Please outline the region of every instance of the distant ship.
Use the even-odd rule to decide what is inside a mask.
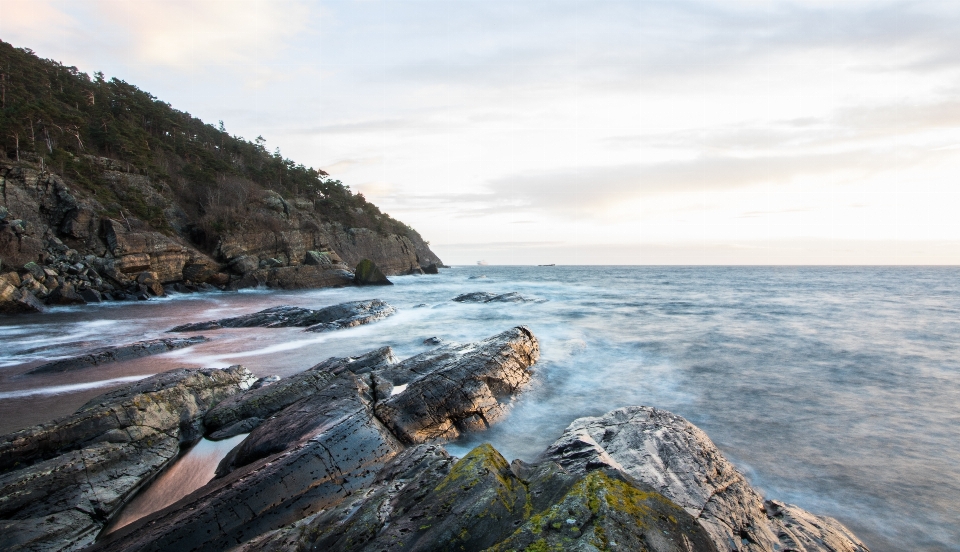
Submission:
[[[486,266],[488,265],[487,261],[483,260],[479,260],[481,261],[477,261],[477,265],[482,266]]]

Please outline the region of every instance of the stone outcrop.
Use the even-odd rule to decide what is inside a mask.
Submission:
[[[86,156],[85,160],[102,170],[102,181],[113,195],[161,216],[146,222],[114,204],[103,206],[95,194],[30,162],[0,162],[0,269],[20,277],[21,282],[13,285],[19,293],[0,290],[0,315],[36,311],[36,304],[69,305],[106,300],[145,300],[172,291],[187,292],[256,287],[295,289],[346,286],[355,279],[350,267],[367,258],[373,262],[387,275],[421,273],[421,266],[443,265],[415,231],[404,235],[382,233],[366,228],[346,228],[338,223],[324,221],[312,202],[300,199],[289,202],[270,190],[260,190],[249,203],[248,223],[223,231],[213,242],[184,211],[175,192],[165,183],[152,179],[137,168],[105,158]]]
[[[195,336],[187,338],[170,338],[141,341],[126,345],[100,348],[83,355],[49,362],[32,369],[27,374],[55,373],[71,371],[113,362],[128,360],[162,353],[191,346],[209,341],[205,336]]]
[[[387,303],[376,300],[348,302],[315,310],[291,306],[283,306],[273,307],[256,313],[213,321],[185,324],[172,328],[169,332],[187,332],[225,328],[239,328],[262,327],[272,328],[287,327],[304,327],[305,331],[318,332],[348,328],[370,323],[383,319],[395,313],[396,309]]]
[[[237,366],[222,370],[175,370],[156,375],[93,399],[71,416],[0,437],[0,547],[4,550],[74,550],[90,544],[123,503],[178,455],[181,446],[197,440],[203,433],[202,419],[208,409],[225,398],[249,387],[255,379],[245,368]]]
[[[517,327],[477,343],[463,345],[449,344],[371,373],[371,382],[377,402],[375,409],[377,416],[403,442],[409,444],[439,439],[455,439],[463,432],[487,427],[502,418],[508,401],[531,377],[528,367],[539,359],[539,343],[527,328]]]
[[[390,415],[393,427],[445,427],[451,418],[466,415],[487,404],[485,398],[493,387],[502,394],[509,391],[506,382],[527,381],[538,347],[535,337],[519,327],[469,347],[394,364],[390,351],[380,350],[352,359],[330,359],[303,374],[253,390],[209,413],[210,428],[255,418],[264,419],[219,465],[220,477],[175,505],[111,534],[94,548],[101,550],[223,550],[334,507],[374,484],[379,470],[404,449],[411,431],[398,438],[381,418],[381,412]],[[464,390],[459,393],[442,392],[432,407],[422,408],[431,373],[454,379],[451,386]],[[390,379],[409,381],[406,389],[385,399],[379,398],[381,380],[390,386]],[[378,410],[379,403],[409,393],[419,397],[409,403],[391,402],[389,410]],[[411,412],[399,412],[403,404],[410,404]],[[500,395],[500,410],[509,397]],[[517,369],[527,371],[527,376],[518,376]],[[415,421],[417,415],[431,419]]]
[[[517,460],[511,465],[491,446],[482,444],[457,462],[437,446],[421,445],[405,451],[389,462],[380,472],[369,489],[332,508],[287,527],[267,533],[239,547],[240,551],[316,550],[345,551],[413,550],[428,551],[459,550],[473,551],[544,550],[623,550],[669,552],[715,552],[707,533],[682,508],[617,470],[599,470],[583,475],[570,474],[552,462],[529,466]]]
[[[471,292],[473,293],[461,294],[452,300],[464,303],[509,303],[536,302],[537,300],[524,297],[516,292],[512,292],[503,294],[499,294],[488,292]]]
[[[582,418],[574,421],[543,455],[542,459],[556,462],[572,473],[584,473],[593,469],[608,467],[617,469],[648,485],[685,509],[700,522],[720,551],[777,552],[787,550],[802,552],[864,552],[868,549],[848,530],[835,520],[810,514],[797,507],[772,501],[764,502],[763,498],[722,454],[702,431],[679,416],[649,407],[628,407],[615,410],[601,417]]]
[[[392,285],[392,284],[374,262],[368,259],[364,259],[358,263],[354,272],[355,276],[353,282],[358,285]]]

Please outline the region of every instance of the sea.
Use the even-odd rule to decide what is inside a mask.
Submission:
[[[626,405],[649,405],[677,413],[701,428],[762,494],[842,521],[874,551],[960,551],[960,267],[784,267],[464,266],[441,270],[439,275],[392,277],[395,286],[291,291],[264,290],[175,295],[151,301],[55,308],[44,314],[0,319],[0,434],[66,415],[102,392],[175,367],[224,367],[241,363],[258,375],[291,375],[332,356],[353,356],[389,344],[401,359],[430,349],[429,337],[462,343],[479,340],[520,324],[530,328],[540,341],[541,353],[532,384],[516,399],[507,418],[491,429],[446,446],[458,457],[480,442],[490,442],[507,457],[531,461],[577,417],[595,416]],[[348,300],[383,299],[398,308],[398,314],[371,325],[315,335],[295,328],[200,331],[212,341],[161,355],[59,374],[25,375],[32,366],[106,346],[171,335],[164,332],[175,325],[239,315],[282,304],[319,308]],[[459,294],[476,291],[521,293],[530,302],[471,304],[452,301]]]

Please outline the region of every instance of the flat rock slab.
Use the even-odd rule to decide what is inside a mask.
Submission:
[[[262,327],[272,328],[289,327],[304,327],[305,331],[318,332],[354,327],[383,319],[395,313],[396,309],[384,301],[376,300],[348,302],[315,310],[292,306],[282,306],[274,307],[252,314],[206,322],[186,324],[172,328],[169,332],[183,332],[209,330],[224,328],[239,328]]]
[[[523,296],[516,292],[512,292],[503,294],[497,294],[489,292],[471,292],[473,293],[462,294],[454,298],[453,301],[465,303],[511,303],[534,302],[543,302],[545,300],[528,298]]]
[[[143,341],[121,346],[99,348],[81,356],[58,360],[47,363],[30,370],[27,374],[38,374],[66,372],[109,363],[159,354],[209,341],[204,335],[185,338],[167,338]]]
[[[744,552],[778,552],[786,550],[801,552],[867,552],[867,548],[847,529],[834,519],[810,514],[797,507],[770,501],[764,502],[763,498],[721,453],[705,433],[681,417],[668,412],[649,407],[628,407],[615,410],[603,416],[583,418],[574,421],[543,455],[542,459],[556,462],[572,473],[584,473],[590,470],[607,467],[619,470],[646,484],[681,506],[698,520],[720,550]]]
[[[131,496],[179,454],[181,445],[200,438],[203,413],[217,402],[248,387],[256,380],[244,367],[237,366],[222,370],[171,370],[97,397],[70,416],[0,437],[0,550],[75,550],[90,544],[108,521]]]

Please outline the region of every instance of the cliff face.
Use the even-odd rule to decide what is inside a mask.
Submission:
[[[442,264],[415,230],[388,215],[324,172],[267,152],[262,137],[251,142],[179,111],[130,84],[98,74],[94,77],[0,41],[0,74],[4,90],[0,116],[0,312],[35,311],[36,299],[58,303],[149,297],[172,285],[181,291],[206,286],[228,288],[261,285],[289,288],[343,285],[350,281],[349,268],[367,257],[389,275],[422,272],[421,267]]]
[[[349,284],[351,268],[364,258],[372,259],[387,275],[416,273],[440,261],[415,232],[403,235],[346,227],[341,223],[323,220],[315,203],[301,200],[292,202],[269,190],[256,190],[237,214],[249,223],[219,230],[215,238],[201,230],[201,222],[188,215],[172,187],[146,175],[119,170],[107,160],[93,158],[100,170],[99,179],[115,195],[136,195],[154,212],[162,213],[158,221],[147,222],[120,208],[114,215],[90,191],[72,181],[29,162],[0,162],[0,283],[11,297],[19,293],[21,300],[6,312],[32,310],[22,300],[28,293],[42,302],[64,304],[111,299],[143,298],[164,293],[164,286],[180,290],[215,287],[223,289],[263,285],[285,288],[318,287]]]

